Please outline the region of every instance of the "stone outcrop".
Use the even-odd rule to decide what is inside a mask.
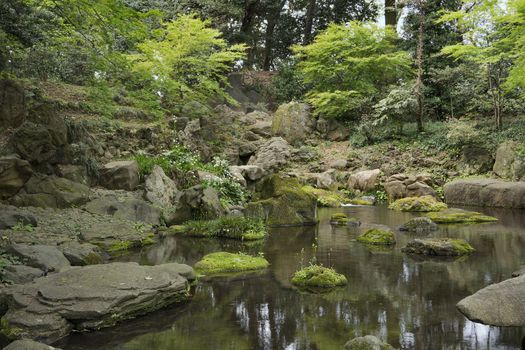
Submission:
[[[261,167],[266,175],[282,169],[287,164],[291,154],[291,147],[282,137],[274,137],[267,141],[257,149],[256,153],[248,160],[248,165],[255,165]]]
[[[122,251],[135,247],[140,247],[151,242],[153,234],[151,226],[146,224],[140,225],[131,221],[115,219],[111,221],[93,221],[80,228],[79,234],[79,238],[83,241],[96,245],[111,253]]]
[[[61,349],[47,345],[42,343],[27,339],[22,339],[24,340],[17,340],[11,343],[6,347],[3,348],[3,350],[61,350]]]
[[[109,189],[121,189],[131,191],[135,190],[139,184],[140,180],[138,163],[135,161],[116,161],[105,164],[100,170],[100,174],[99,183],[103,186]]]
[[[2,277],[2,281],[11,283],[16,284],[21,284],[28,283],[39,277],[41,277],[44,275],[44,271],[38,268],[28,266],[24,265],[8,265],[1,270],[0,274]]]
[[[66,269],[70,267],[70,263],[62,253],[56,246],[38,245],[13,244],[7,249],[10,253],[20,258],[29,266],[40,269],[46,272],[54,272]]]
[[[319,118],[316,124],[316,128],[323,138],[332,141],[346,141],[349,137],[349,128],[339,121],[333,118],[323,119],[325,118]]]
[[[227,213],[221,204],[217,190],[211,187],[206,188],[200,185],[198,185],[185,190],[184,190],[173,212],[165,218],[167,224],[170,225],[179,224],[189,220],[201,219],[202,220],[219,218]]]
[[[8,156],[0,157],[0,199],[6,199],[16,194],[25,184],[31,177],[33,173],[33,171],[28,161],[19,158],[15,155],[10,155]]]
[[[61,272],[36,279],[32,283],[24,285],[12,285],[0,291],[2,301],[7,310],[1,321],[2,332],[12,338],[27,338],[51,343],[67,335],[74,330],[81,331],[94,330],[111,326],[123,320],[145,314],[183,300],[187,299],[189,286],[187,281],[195,278],[192,268],[186,265],[174,263],[152,266],[141,266],[135,263],[114,263],[71,268]]]
[[[75,241],[71,241],[60,245],[58,248],[68,260],[72,266],[81,266],[99,264],[103,263],[108,257],[98,246],[88,243],[82,243]]]
[[[161,221],[161,210],[158,208],[142,200],[129,198],[130,199],[120,200],[116,197],[112,196],[105,196],[93,200],[86,204],[84,208],[89,212],[95,214],[100,214],[109,215],[121,219],[133,221],[138,221],[154,225],[159,225]]]
[[[430,176],[424,174],[414,175],[397,174],[389,177],[384,186],[386,193],[391,201],[407,197],[431,196],[435,197],[436,193],[431,186],[433,182]]]
[[[25,226],[29,225],[33,227],[37,226],[37,220],[33,215],[16,211],[16,210],[5,209],[5,210],[0,211],[0,229],[7,229],[15,227],[16,225],[20,225]]]
[[[493,170],[495,174],[504,179],[512,180],[516,181],[525,180],[525,157],[518,152],[524,149],[525,145],[514,141],[507,141],[500,145],[497,151]]]
[[[509,279],[499,283],[490,285],[463,299],[457,304],[457,308],[468,318],[472,321],[494,326],[513,326],[520,327],[525,326],[525,314],[522,307],[525,303],[525,275]]]
[[[33,175],[20,192],[9,200],[14,206],[30,206],[46,208],[66,208],[74,206],[79,206],[85,204],[89,199],[89,195],[90,191],[88,187],[82,184],[71,181],[67,179],[58,177],[53,175],[49,176]]]
[[[375,169],[371,170],[362,171],[352,174],[349,178],[348,183],[348,187],[355,190],[365,191],[372,190],[378,186],[379,182],[379,176],[381,172],[380,169]]]
[[[23,86],[12,80],[6,79],[0,79],[0,129],[15,128],[21,125],[25,120],[27,112],[25,92]]]
[[[317,200],[315,196],[304,191],[299,183],[296,179],[279,177],[279,175],[272,175],[262,180],[260,185],[261,195],[259,201],[252,202],[247,204],[245,211],[246,216],[262,218],[271,226],[293,226],[312,225],[317,223],[316,209],[317,207]]]
[[[461,158],[460,160],[463,173],[472,174],[479,174],[486,173],[492,170],[494,163],[494,159],[491,153],[486,149],[482,147],[478,146],[465,146],[461,151]]]
[[[490,207],[511,208],[518,209],[525,208],[525,182],[508,182],[490,179],[473,179],[469,180],[458,180],[448,183],[444,187],[445,201],[450,204],[460,205]]]
[[[275,113],[272,122],[272,131],[273,135],[282,137],[291,144],[297,145],[303,142],[315,128],[315,120],[311,115],[310,108],[307,104],[293,101],[280,106]]]

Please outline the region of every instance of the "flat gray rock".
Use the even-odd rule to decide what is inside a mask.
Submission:
[[[193,280],[195,276],[190,266],[174,263],[152,266],[141,266],[135,263],[114,263],[109,264],[74,267],[58,273],[39,278],[29,284],[9,286],[0,291],[0,298],[9,309],[1,321],[3,329],[16,338],[28,338],[50,343],[68,335],[73,330],[79,331],[94,330],[111,326],[123,320],[145,314],[188,298],[189,285],[188,280]]]
[[[89,243],[82,243],[71,241],[58,246],[58,248],[64,255],[73,266],[81,266],[99,264],[103,263],[108,257],[99,247]]]
[[[56,348],[48,345],[31,340],[25,339],[21,340],[17,340],[11,343],[7,346],[2,349],[4,350],[61,350],[60,348]]]
[[[1,274],[3,281],[7,281],[16,284],[21,284],[28,283],[39,277],[41,277],[44,275],[44,271],[40,269],[28,266],[22,265],[10,265],[3,268]]]
[[[499,283],[490,285],[463,299],[457,304],[457,308],[468,318],[472,321],[494,326],[525,326],[525,312],[523,312],[523,305],[525,305],[525,276],[518,277],[509,279]]]
[[[56,246],[38,245],[12,244],[9,248],[9,252],[21,258],[28,263],[27,265],[47,271],[51,272],[55,271],[59,271],[70,267],[70,263],[62,253]]]

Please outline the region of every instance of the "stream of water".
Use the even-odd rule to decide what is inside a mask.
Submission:
[[[394,229],[415,215],[390,211],[385,206],[319,209],[320,224],[316,227],[273,229],[269,238],[262,243],[246,245],[236,241],[169,238],[156,245],[122,259],[149,265],[175,261],[192,265],[207,253],[224,250],[234,252],[243,251],[255,254],[261,250],[272,265],[267,271],[242,275],[205,279],[196,286],[192,300],[99,332],[75,334],[56,345],[67,350],[117,349],[121,350],[280,349],[342,349],[345,342],[354,337],[372,334],[400,349],[520,349],[525,328],[490,327],[468,321],[454,306],[458,301],[485,286],[509,278],[512,272],[525,262],[525,211],[483,209],[485,213],[500,218],[500,223],[468,225],[446,225],[426,236],[464,238],[477,250],[472,256],[450,260],[426,259],[410,257],[401,252],[407,241],[419,235],[395,231],[397,243],[394,248],[378,249],[356,242],[355,237],[372,224],[386,225]],[[328,294],[316,295],[301,293],[291,286],[290,277],[302,265],[308,264],[314,255],[324,266],[331,266],[348,278],[348,285]],[[332,228],[329,222],[330,214],[344,212],[361,220],[364,224],[359,228]]]

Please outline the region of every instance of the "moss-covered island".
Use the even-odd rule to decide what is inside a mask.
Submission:
[[[362,223],[357,219],[352,217],[349,218],[346,214],[342,213],[334,213],[336,214],[332,214],[330,220],[330,224],[336,226],[358,226]]]
[[[310,265],[310,266],[303,268],[295,273],[292,278],[292,284],[299,288],[312,292],[321,292],[332,289],[336,287],[346,285],[348,282],[345,276],[336,272],[333,268],[330,268],[319,265]]]
[[[482,214],[482,213],[453,208],[455,209],[450,209],[439,212],[432,213],[428,213],[426,216],[436,223],[441,224],[463,224],[461,223],[470,224],[474,223],[495,222],[499,220],[494,217]]]
[[[439,201],[435,198],[431,196],[427,195],[428,196],[414,197],[410,197],[404,198],[397,200],[389,205],[390,209],[398,211],[411,212],[436,212],[449,208],[445,203]]]
[[[216,252],[204,256],[200,261],[196,263],[194,267],[197,272],[208,275],[213,274],[217,274],[241,272],[259,270],[267,268],[269,266],[269,262],[264,257],[254,257],[246,254],[240,253]]]
[[[393,232],[385,230],[379,229],[369,229],[362,235],[358,236],[357,241],[363,243],[375,245],[394,245],[396,242],[395,237]]]
[[[471,254],[476,251],[469,243],[462,239],[442,238],[427,238],[423,239],[416,239],[409,242],[406,247],[401,250],[408,254],[418,254],[432,256],[458,256]]]

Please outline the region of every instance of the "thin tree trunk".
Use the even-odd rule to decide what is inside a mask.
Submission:
[[[419,8],[419,12],[418,14],[419,20],[418,37],[416,55],[417,69],[416,90],[417,104],[418,106],[416,119],[418,132],[422,132],[423,130],[424,97],[423,94],[423,66],[424,36],[424,25],[425,15],[423,5],[423,0],[418,0],[417,3]]]
[[[239,40],[240,42],[247,43],[249,47],[247,55],[247,65],[251,66],[254,58],[255,52],[255,46],[253,42],[252,31],[254,20],[259,2],[259,0],[245,0],[244,15],[241,24]]]
[[[273,10],[268,12],[267,25],[265,36],[265,44],[263,62],[262,69],[266,71],[270,70],[271,65],[273,60],[273,52],[274,34],[274,30],[279,20],[281,12],[285,4],[286,0],[282,0]]]
[[[315,16],[316,8],[316,0],[309,0],[308,3],[306,11],[305,24],[304,33],[303,44],[306,45],[310,43],[312,39],[313,21]]]
[[[384,4],[385,8],[385,24],[393,26],[395,29],[397,26],[397,20],[396,1],[394,0],[385,0]]]

